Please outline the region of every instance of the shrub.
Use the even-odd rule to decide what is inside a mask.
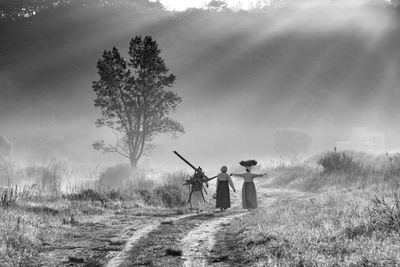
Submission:
[[[280,166],[267,171],[273,179],[267,182],[270,182],[264,186],[275,186],[279,187],[290,186],[298,187],[298,182],[302,182],[306,179],[310,179],[310,177],[314,177],[317,173],[318,174],[316,170],[304,164],[303,165]]]
[[[370,223],[375,229],[387,232],[392,232],[394,231],[400,233],[400,198],[398,194],[394,192],[393,199],[392,203],[388,203],[383,196],[380,199],[377,195],[372,201],[372,205],[369,209],[370,220],[369,218]]]
[[[66,198],[70,200],[77,201],[99,201],[103,203],[104,202],[108,200],[108,199],[105,194],[101,193],[102,192],[95,191],[91,189],[86,189],[82,190],[78,193],[69,194],[64,196]]]
[[[123,200],[127,197],[124,197],[124,196],[120,189],[117,190],[113,189],[108,192],[107,193],[108,198],[111,200]]]
[[[119,188],[129,181],[130,173],[131,173],[130,168],[130,166],[126,164],[120,164],[118,165],[106,168],[100,175],[100,177],[99,182],[102,187],[109,189],[117,189]]]
[[[159,206],[161,205],[165,207],[171,208],[185,205],[188,197],[188,194],[184,192],[181,187],[174,185],[160,185],[151,190],[147,189],[140,189],[136,190],[142,200],[148,205]]]
[[[354,161],[352,157],[345,152],[327,152],[323,157],[319,159],[318,164],[320,164],[323,168],[324,173],[328,173],[328,174],[336,172],[340,172],[353,173],[360,170],[360,168],[359,164]]]
[[[159,186],[154,189],[154,193],[156,198],[161,201],[161,202],[165,207],[169,207],[170,208],[178,206],[182,206],[186,203],[186,199],[184,199],[184,195],[182,193],[182,188],[176,185],[162,185],[164,186]]]
[[[147,204],[151,205],[155,203],[152,202],[152,195],[150,190],[146,189],[139,189],[135,191],[139,194],[139,195],[142,200]]]

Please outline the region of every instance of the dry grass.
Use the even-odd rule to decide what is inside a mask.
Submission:
[[[329,151],[315,158],[319,164],[283,165],[278,166],[268,171],[273,178],[270,183],[261,186],[269,186],[302,189],[311,193],[309,198],[293,200],[283,200],[269,208],[258,210],[247,217],[243,217],[232,225],[232,230],[234,255],[230,260],[236,264],[250,266],[400,266],[400,165],[396,155],[386,155],[374,156],[363,153],[349,152],[334,153]]]
[[[40,250],[44,243],[50,243],[62,234],[62,227],[69,227],[63,223],[68,213],[63,211],[67,209],[67,203],[55,203],[53,202],[37,204],[17,201],[14,206],[0,207],[0,233],[1,237],[0,244],[0,263],[12,266],[30,266],[30,259]]]
[[[111,169],[111,171],[101,173],[99,170],[86,172],[66,166],[66,162],[50,161],[37,165],[16,169],[13,175],[14,181],[20,183],[21,185],[0,188],[0,265],[11,266],[31,266],[33,257],[47,244],[52,244],[55,240],[59,240],[73,227],[78,229],[80,224],[88,223],[114,214],[127,213],[140,216],[163,216],[186,213],[183,199],[187,197],[187,188],[183,188],[184,173],[168,173],[162,177],[162,182],[146,177],[144,173],[138,173],[133,177],[126,177],[125,181],[117,187],[102,186],[96,179],[102,177],[104,181],[116,174],[122,182],[125,169],[120,166]],[[143,196],[141,192],[149,195],[149,199]]]
[[[234,254],[237,262],[248,265],[268,266],[400,266],[400,233],[398,229],[397,219],[400,213],[396,203],[392,204],[376,202],[373,197],[376,192],[360,190],[339,190],[317,195],[308,199],[283,201],[268,209],[261,209],[249,217],[245,217],[235,222],[233,226],[233,242],[239,244]]]

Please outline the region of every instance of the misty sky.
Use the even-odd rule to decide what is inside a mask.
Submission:
[[[182,164],[171,152],[176,149],[193,162],[215,168],[222,164],[231,165],[248,158],[264,159],[274,155],[272,137],[275,130],[282,127],[298,128],[308,132],[314,137],[312,151],[331,149],[336,141],[346,139],[352,127],[365,126],[372,130],[386,132],[390,148],[399,149],[400,119],[400,41],[399,12],[387,8],[334,6],[272,8],[257,12],[215,12],[201,11],[171,12],[149,9],[144,11],[120,6],[112,7],[61,8],[42,11],[35,16],[14,21],[0,20],[2,36],[0,55],[0,132],[13,143],[16,154],[30,160],[46,157],[56,157],[82,163],[107,164],[124,162],[122,158],[106,156],[92,149],[91,144],[99,138],[112,136],[107,130],[96,128],[94,122],[100,113],[93,108],[94,95],[90,83],[97,79],[96,63],[104,50],[116,46],[125,57],[130,39],[137,35],[151,35],[158,42],[167,66],[178,77],[173,89],[184,99],[173,116],[183,125],[186,133],[177,139],[162,136],[156,140],[157,148],[151,155],[153,163],[162,166]]]
[[[204,8],[211,1],[203,0],[193,0],[189,1],[181,0],[161,0],[160,3],[162,3],[168,11],[169,10],[180,11],[184,11],[189,8]],[[245,1],[235,0],[227,0],[225,2],[229,8],[235,9],[235,10],[239,9],[246,10],[259,6],[264,6],[269,5],[270,1],[268,0],[264,1],[256,0],[249,0]]]

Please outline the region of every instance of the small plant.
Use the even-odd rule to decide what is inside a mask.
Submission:
[[[372,201],[373,206],[369,208],[370,222],[374,227],[374,228],[378,230],[390,232],[394,231],[400,233],[400,198],[398,193],[393,193],[393,203],[388,203],[383,196],[380,199],[377,195]]]

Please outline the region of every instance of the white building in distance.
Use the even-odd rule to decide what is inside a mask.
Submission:
[[[335,143],[338,150],[348,150],[363,151],[373,153],[380,153],[385,152],[386,147],[385,138],[385,134],[381,132],[369,132],[367,127],[361,127],[357,128],[353,128],[348,141],[343,141]]]

